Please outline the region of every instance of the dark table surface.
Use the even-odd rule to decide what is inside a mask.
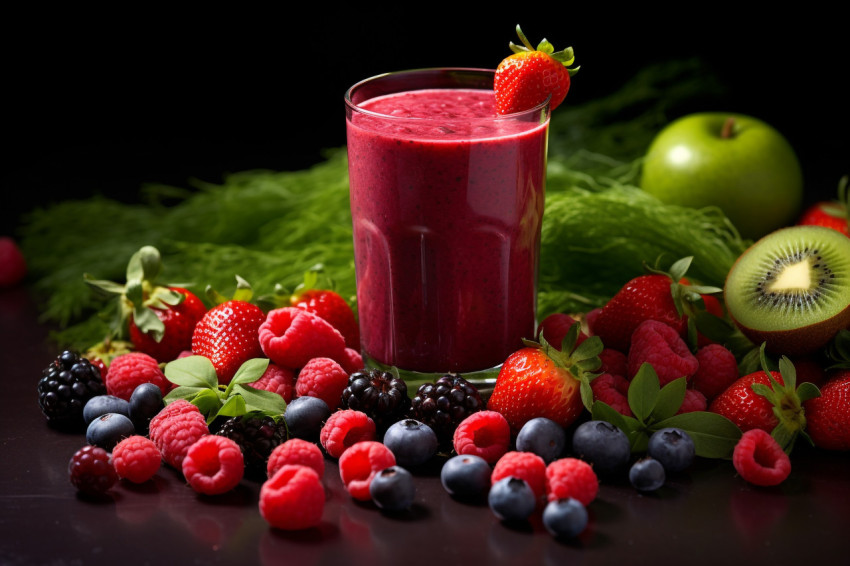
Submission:
[[[324,482],[328,496],[320,528],[290,534],[269,528],[258,512],[259,482],[246,479],[231,493],[217,497],[199,497],[175,470],[164,467],[145,485],[120,482],[103,501],[81,498],[68,481],[67,464],[74,452],[85,444],[84,435],[58,432],[47,427],[37,403],[36,386],[42,370],[58,352],[48,341],[48,328],[38,323],[36,306],[25,287],[0,292],[0,376],[5,394],[0,429],[0,499],[0,564],[263,564],[416,564],[489,562],[559,564],[759,564],[822,563],[845,556],[850,548],[850,454],[800,449],[792,456],[792,475],[779,488],[759,489],[738,478],[729,461],[699,461],[688,471],[671,478],[666,486],[653,495],[641,495],[625,483],[602,483],[598,498],[589,505],[590,526],[577,540],[564,544],[547,535],[538,518],[522,528],[501,524],[486,506],[460,503],[444,493],[435,470],[416,473],[417,496],[413,509],[400,515],[386,515],[370,504],[357,504],[344,491],[335,462],[328,460]]]

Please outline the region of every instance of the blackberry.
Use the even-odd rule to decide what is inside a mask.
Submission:
[[[451,445],[453,434],[459,423],[473,413],[484,409],[485,405],[476,387],[457,374],[450,373],[441,377],[434,383],[426,383],[421,385],[411,403],[410,416],[415,419],[428,425],[433,429],[442,445]]]
[[[370,417],[375,423],[377,430],[383,431],[396,422],[402,419],[410,407],[407,386],[403,379],[391,373],[377,369],[363,369],[350,374],[347,387],[343,390],[342,397],[343,408],[360,411]]]
[[[245,460],[246,472],[265,475],[267,461],[272,451],[287,440],[286,427],[282,419],[277,420],[270,416],[259,414],[246,414],[227,419],[216,434],[234,440],[241,448]]]
[[[45,368],[41,379],[38,384],[38,401],[41,409],[50,425],[60,428],[81,428],[86,424],[82,414],[86,403],[95,396],[106,395],[107,391],[98,368],[74,352],[65,350]]]

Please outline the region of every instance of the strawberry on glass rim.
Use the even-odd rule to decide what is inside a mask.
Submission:
[[[556,52],[553,45],[544,38],[535,50],[517,24],[516,31],[523,45],[509,44],[510,48],[514,53],[500,63],[495,73],[494,86],[497,113],[501,115],[524,111],[543,103],[550,96],[550,109],[553,110],[563,102],[570,87],[571,77],[578,71],[578,67],[570,68],[575,59],[572,46]]]

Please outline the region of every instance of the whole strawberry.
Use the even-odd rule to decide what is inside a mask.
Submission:
[[[516,31],[523,45],[516,45],[511,41],[509,47],[514,53],[501,62],[495,73],[494,86],[497,114],[508,114],[531,109],[541,104],[550,96],[550,109],[553,110],[563,102],[569,90],[572,76],[577,72],[578,68],[568,68],[575,61],[572,46],[556,53],[552,44],[544,39],[534,49],[517,24]]]
[[[191,342],[191,349],[193,354],[207,357],[213,364],[220,384],[228,384],[241,365],[250,359],[264,357],[259,340],[259,327],[265,320],[265,314],[258,306],[250,302],[253,293],[249,284],[243,279],[237,276],[237,289],[232,298],[228,300],[208,287],[207,292],[211,299],[218,304],[207,312],[195,327]]]
[[[819,447],[829,450],[850,450],[850,370],[841,370],[835,375],[830,377],[829,381],[821,388],[821,396],[810,400],[805,403],[808,426],[807,430],[814,444]]]
[[[121,317],[112,331],[115,337],[128,337],[136,350],[148,354],[162,364],[175,359],[181,352],[190,348],[194,328],[206,311],[206,307],[197,296],[183,287],[157,284],[156,280],[161,269],[161,257],[159,251],[152,246],[144,246],[130,258],[126,273],[126,283],[122,285],[109,281],[95,280],[85,275],[86,282],[99,291],[119,296]]]
[[[527,346],[510,355],[502,366],[492,393],[487,403],[487,408],[500,413],[506,418],[515,435],[527,421],[537,417],[545,417],[565,427],[574,422],[582,412],[583,406],[592,403],[593,394],[590,388],[591,373],[600,366],[598,355],[603,348],[597,337],[586,338],[580,346],[576,346],[580,325],[574,324],[563,343],[563,352],[548,344],[543,337],[539,343],[527,341]]]
[[[670,268],[669,272],[654,270],[631,280],[593,317],[590,329],[592,334],[600,337],[605,347],[624,352],[629,350],[632,334],[643,321],[654,320],[664,323],[673,328],[683,337],[687,335],[687,314],[694,311],[703,294],[720,292],[720,288],[690,285],[684,282],[684,276],[693,258],[688,257],[675,262]]]
[[[807,422],[806,412],[803,403],[820,395],[816,386],[805,381],[798,388],[795,368],[788,358],[783,356],[779,361],[780,373],[768,371],[762,345],[762,370],[742,377],[734,382],[711,402],[708,410],[726,417],[735,424],[744,432],[754,429],[760,429],[770,433],[786,451],[790,451],[798,435],[804,432]]]
[[[838,193],[838,200],[822,201],[814,204],[804,212],[797,223],[799,225],[815,225],[822,226],[836,230],[850,237],[850,192],[848,188],[848,177],[844,176],[840,181]]]

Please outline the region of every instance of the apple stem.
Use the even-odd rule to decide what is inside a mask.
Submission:
[[[733,137],[733,130],[735,123],[734,117],[728,117],[724,123],[721,132],[721,139],[728,139]]]

